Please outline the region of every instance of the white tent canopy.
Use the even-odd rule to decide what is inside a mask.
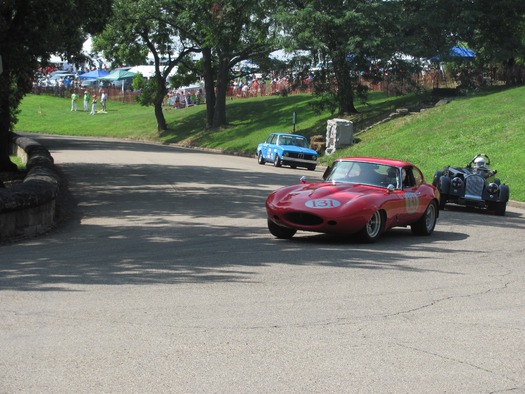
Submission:
[[[145,78],[150,78],[154,76],[155,74],[155,66],[151,65],[141,65],[139,66],[135,66],[128,70],[130,72],[138,74],[138,73],[142,74]],[[176,72],[176,67],[174,67],[170,73],[169,75],[171,76],[175,74]],[[161,66],[161,72],[163,68]]]

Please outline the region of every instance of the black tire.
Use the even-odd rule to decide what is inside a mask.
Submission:
[[[444,210],[445,208],[447,197],[447,195],[445,194],[441,194],[440,197],[439,204],[439,208],[440,210]]]
[[[447,176],[442,176],[438,179],[438,183],[437,187],[440,193],[439,208],[440,210],[444,210],[448,197],[448,193],[450,189],[450,185],[451,179]]]
[[[443,171],[436,171],[434,175],[433,181],[433,185],[439,189],[439,185],[441,176],[443,175]]]
[[[505,216],[506,212],[506,208],[507,204],[506,202],[497,202],[499,203],[495,203],[495,214],[499,216]]]
[[[443,176],[439,179],[439,183],[437,187],[441,194],[445,194],[446,195],[448,194],[450,190],[450,186],[451,180],[448,176]]]
[[[268,219],[267,221],[268,227],[269,230],[272,235],[279,239],[291,239],[295,234],[297,230],[277,225],[277,224],[272,221]]]
[[[414,235],[428,236],[433,233],[437,220],[438,214],[438,209],[437,205],[435,201],[431,201],[427,207],[422,217],[416,222],[411,225],[411,230]]]
[[[499,202],[495,203],[495,214],[499,216],[505,216],[507,203],[509,199],[510,194],[510,190],[508,186],[506,185],[500,185],[499,198]]]
[[[310,171],[315,171],[316,167],[316,165],[311,165],[310,167],[309,165],[307,169]]]
[[[500,188],[499,197],[499,201],[504,202],[508,202],[510,195],[510,190],[508,186],[506,185],[501,185]]]
[[[276,167],[280,167],[282,166],[281,159],[279,157],[278,153],[275,153],[274,162],[274,166]]]
[[[384,229],[384,217],[381,211],[376,211],[371,217],[368,222],[365,226],[358,234],[361,241],[367,243],[374,243],[381,235]]]
[[[258,164],[263,165],[265,164],[264,157],[263,159],[262,151],[260,151],[257,158],[258,162]]]

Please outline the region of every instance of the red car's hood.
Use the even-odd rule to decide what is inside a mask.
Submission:
[[[304,202],[308,200],[331,199],[337,200],[342,204],[359,198],[364,196],[377,195],[383,195],[387,192],[385,188],[378,187],[360,184],[344,183],[317,183],[313,184],[297,185],[292,187],[286,188],[287,190],[283,190],[284,194],[277,196],[277,199],[285,203]],[[280,194],[278,190],[276,193]]]

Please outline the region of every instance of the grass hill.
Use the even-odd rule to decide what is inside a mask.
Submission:
[[[510,187],[512,200],[525,201],[525,156],[523,149],[525,142],[525,112],[522,107],[525,100],[525,87],[509,89],[492,89],[452,100],[447,104],[384,123],[356,136],[359,143],[321,159],[324,165],[341,156],[382,156],[411,161],[420,167],[428,180],[432,180],[434,172],[446,165],[463,166],[479,152],[490,156],[492,168],[498,170],[498,177]],[[104,136],[156,141],[220,149],[254,155],[257,144],[265,139],[271,131],[293,132],[292,113],[297,113],[296,133],[308,136],[326,133],[326,121],[331,118],[330,114],[315,114],[309,106],[314,97],[306,95],[275,96],[230,100],[227,109],[229,127],[213,131],[204,131],[205,109],[204,105],[181,109],[167,109],[165,113],[170,129],[159,136],[152,108],[109,101],[107,114],[89,115],[81,111],[74,113],[70,111],[69,100],[56,97],[29,95],[24,98],[15,131],[85,136]],[[357,128],[397,108],[416,106],[426,99],[414,96],[388,97],[381,93],[373,92],[368,103],[359,105],[360,114],[352,118]]]

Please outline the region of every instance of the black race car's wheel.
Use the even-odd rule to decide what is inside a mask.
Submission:
[[[495,203],[494,202],[494,206],[495,214],[499,216],[504,216],[506,212],[506,206],[509,199],[510,191],[508,186],[506,185],[502,185],[500,186],[499,197],[499,202]]]
[[[445,208],[447,197],[447,195],[443,193],[440,195],[439,208],[440,210],[444,210]]]
[[[268,228],[271,234],[277,238],[282,239],[291,239],[295,234],[297,230],[285,227],[280,226],[268,219],[267,222],[268,224]]]
[[[274,166],[277,167],[281,167],[281,161],[279,157],[278,153],[275,153],[274,162]]]
[[[441,176],[438,180],[438,184],[437,187],[440,193],[439,208],[439,209],[444,211],[448,196],[447,192],[448,193],[450,189],[450,185],[451,181],[449,177],[445,176]]]
[[[434,175],[433,181],[433,185],[439,189],[440,179],[443,174],[443,171],[436,171]]]
[[[443,176],[439,179],[439,183],[437,187],[441,194],[448,194],[450,190],[451,179],[447,176]]]
[[[263,151],[259,152],[257,159],[258,160],[258,164],[263,165],[265,164],[264,158],[263,157],[262,152]]]
[[[384,227],[384,219],[382,214],[380,211],[376,211],[372,216],[364,228],[358,234],[360,239],[364,242],[369,243],[373,243],[379,238],[383,231]]]
[[[505,202],[497,202],[499,203],[495,203],[495,214],[499,216],[505,216],[507,203]]]
[[[416,222],[411,225],[411,230],[413,234],[418,235],[423,235],[427,236],[432,234],[434,230],[437,220],[438,213],[438,209],[437,205],[435,201],[431,201],[427,207],[422,217]]]

